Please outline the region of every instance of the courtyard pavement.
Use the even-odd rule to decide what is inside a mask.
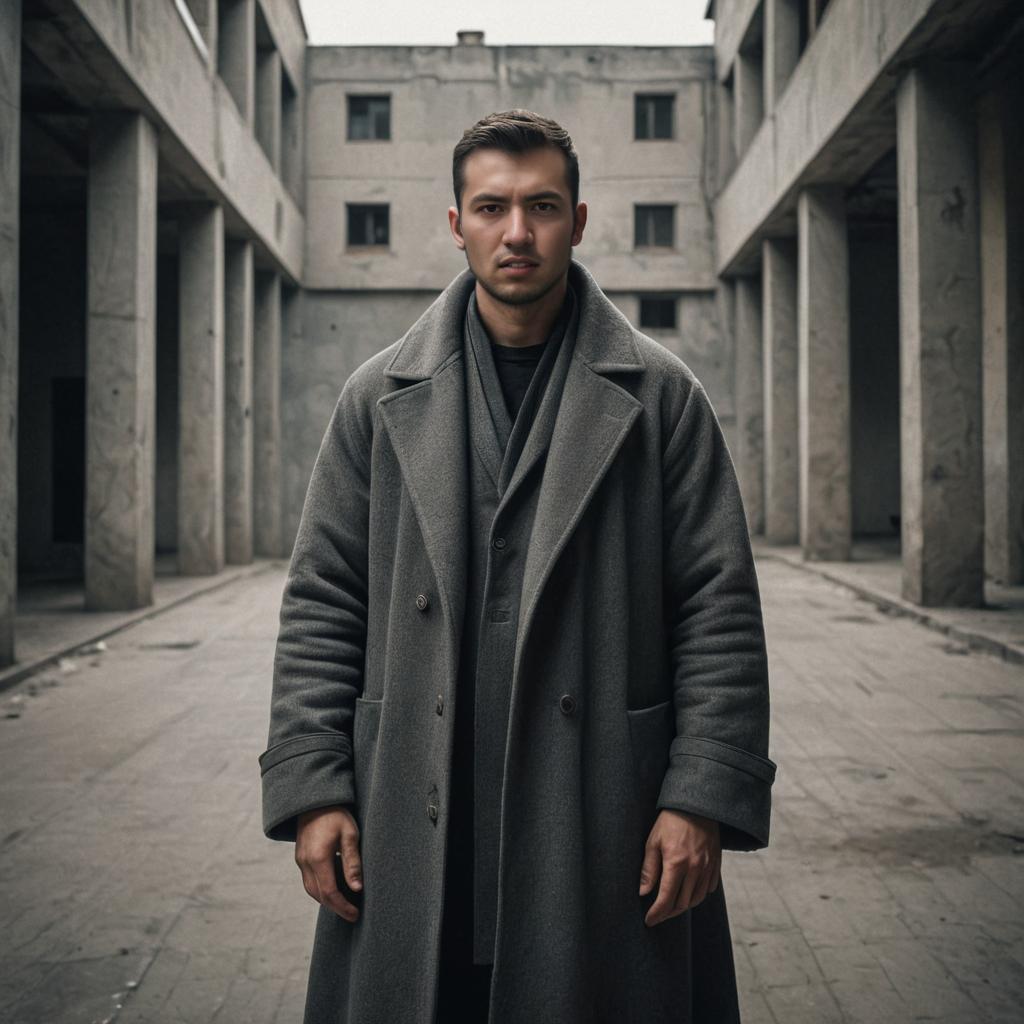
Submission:
[[[269,843],[260,831],[257,757],[265,743],[271,663],[285,567],[269,563],[108,635],[104,647],[67,655],[0,695],[0,1018],[10,1024],[185,1022],[189,1024],[296,1024],[301,1013],[316,907],[301,888],[290,845]],[[1024,669],[866,601],[836,583],[776,558],[758,560],[768,637],[773,703],[772,758],[779,763],[770,847],[755,854],[727,854],[724,870],[746,1024],[791,1024],[1019,1021],[1024,992]]]

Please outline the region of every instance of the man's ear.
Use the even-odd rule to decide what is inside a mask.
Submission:
[[[587,219],[588,210],[586,202],[578,202],[574,216],[574,225],[571,245],[576,246],[581,242]]]
[[[457,247],[461,250],[465,250],[465,241],[461,232],[461,220],[459,211],[455,206],[448,208],[448,216],[450,231]]]

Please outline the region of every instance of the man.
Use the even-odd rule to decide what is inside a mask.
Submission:
[[[678,358],[630,326],[572,255],[587,225],[575,151],[565,130],[546,118],[518,109],[484,118],[466,132],[454,151],[450,231],[469,264],[403,337],[357,368],[342,390],[313,470],[282,602],[268,748],[261,757],[265,831],[271,838],[293,840],[306,891],[320,903],[305,1021],[361,1024],[726,1022],[739,1020],[728,924],[719,871],[722,848],[753,849],[767,845],[773,764],[768,758],[767,662],[757,582],[735,473],[717,420],[701,384]]]

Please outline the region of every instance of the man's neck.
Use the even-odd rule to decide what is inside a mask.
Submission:
[[[567,277],[534,303],[526,305],[511,305],[497,300],[477,283],[475,295],[479,314],[490,338],[497,344],[512,347],[523,347],[543,342],[548,336],[563,305],[567,288]]]

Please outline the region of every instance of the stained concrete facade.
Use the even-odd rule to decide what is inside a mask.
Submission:
[[[296,0],[188,0],[118,6],[97,0],[27,0],[2,6],[0,54],[0,397],[4,427],[0,435],[0,665],[16,661],[15,613],[18,588],[78,581],[83,609],[128,610],[150,605],[157,571],[215,576],[228,561],[252,561],[255,525],[253,406],[254,338],[281,337],[280,306],[258,307],[254,280],[288,293],[301,283],[305,241],[303,164],[306,33]],[[280,525],[284,514],[280,485],[270,495],[266,518]],[[281,460],[280,425],[264,432],[278,448],[264,458]],[[279,371],[266,386],[279,388]]]
[[[901,560],[903,597],[920,605],[982,605],[986,582],[1024,584],[1024,434],[1019,397],[1024,391],[1024,320],[1021,316],[1022,183],[1015,169],[1020,156],[1024,14],[1014,2],[969,0],[712,0],[718,133],[714,221],[720,290],[761,288],[763,334],[757,339],[738,316],[735,325],[738,423],[763,417],[763,465],[745,465],[742,483],[747,501],[763,506],[767,542],[799,543],[805,560],[850,560],[857,540],[884,540]],[[763,379],[748,379],[760,356]]]
[[[589,206],[588,226],[576,254],[627,317],[641,325],[641,300],[652,295],[672,300],[675,327],[641,327],[689,363],[708,389],[729,438],[735,437],[733,355],[716,292],[711,206],[714,99],[712,52],[707,47],[493,46],[465,44],[433,47],[315,47],[308,53],[307,241],[304,277],[304,325],[301,347],[285,346],[282,371],[285,411],[300,422],[285,422],[287,534],[292,536],[321,433],[336,399],[336,385],[364,359],[398,337],[466,264],[449,235],[446,212],[452,203],[451,152],[462,132],[484,114],[517,106],[541,111],[566,126],[580,157],[581,197]],[[345,217],[347,204],[385,204],[390,215],[387,245],[350,246]],[[387,98],[391,129],[387,139],[349,138],[348,107],[351,96]],[[666,248],[634,246],[634,207],[648,203],[673,207],[675,238]],[[671,138],[635,139],[634,110],[638,93],[671,97]],[[300,397],[309,413],[291,408]]]
[[[1024,245],[1020,174],[1022,17],[1011,0],[714,0],[715,47],[489,47],[472,34],[447,47],[308,47],[297,0],[171,0],[125,7],[96,0],[20,0],[0,13],[0,467],[5,484],[0,499],[0,664],[14,661],[17,587],[68,579],[81,582],[82,608],[145,607],[157,572],[216,574],[224,565],[288,555],[323,427],[351,369],[402,334],[465,263],[447,235],[452,145],[482,113],[521,105],[558,118],[574,136],[590,218],[579,255],[627,317],[686,360],[709,391],[737,464],[751,531],[772,543],[800,543],[805,559],[850,559],[860,538],[887,539],[901,551],[905,597],[921,604],[978,604],[986,582],[1024,583],[1024,300],[1019,286]],[[348,205],[386,206],[387,240],[349,237]],[[668,209],[669,244],[653,245],[635,233],[640,205]],[[387,105],[387,131],[352,130],[360,97]],[[639,132],[638,96],[656,132]]]

